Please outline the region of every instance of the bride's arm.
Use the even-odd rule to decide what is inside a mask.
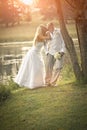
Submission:
[[[51,40],[51,37],[49,32],[46,32],[46,35],[40,35],[38,36],[41,40],[45,41],[43,40]]]

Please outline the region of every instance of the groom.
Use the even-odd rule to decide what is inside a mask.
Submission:
[[[61,70],[63,66],[63,62],[65,51],[65,46],[64,41],[59,28],[55,28],[53,23],[49,23],[48,25],[48,29],[50,33],[51,37],[51,39],[52,40],[48,41],[46,49],[46,75],[45,79],[46,81],[46,85],[49,85],[56,86],[56,82],[59,76]]]

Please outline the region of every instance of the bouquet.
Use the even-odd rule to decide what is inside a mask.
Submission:
[[[58,52],[57,51],[54,55],[54,58],[60,60],[61,58],[61,54]]]

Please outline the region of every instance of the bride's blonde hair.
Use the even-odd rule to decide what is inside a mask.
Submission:
[[[36,45],[36,42],[41,42],[43,40],[39,37],[41,36],[45,36],[47,29],[45,25],[42,24],[38,27],[37,28],[34,39],[34,45]]]

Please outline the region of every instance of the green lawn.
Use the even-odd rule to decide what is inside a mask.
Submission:
[[[68,83],[70,82],[63,83],[65,82],[60,82],[58,87],[50,87],[42,88],[31,90],[24,88],[19,88],[18,90],[14,90],[12,93],[12,96],[3,103],[0,107],[0,130],[87,130],[87,84],[85,87],[84,85],[80,86],[79,86],[72,82]]]

